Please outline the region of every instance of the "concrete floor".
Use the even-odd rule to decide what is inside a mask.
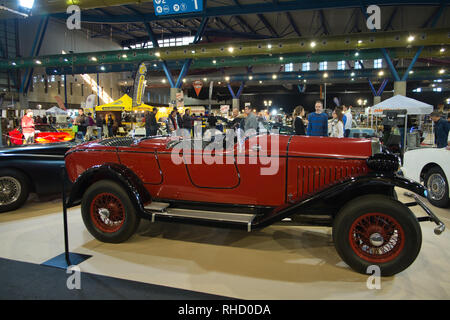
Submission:
[[[333,246],[330,228],[317,227],[273,226],[251,233],[241,231],[168,223],[153,223],[142,221],[137,234],[126,243],[118,244],[105,244],[94,239],[85,228],[82,221],[79,206],[68,210],[70,251],[94,256],[79,265],[82,272],[86,272],[143,282],[243,299],[450,299],[450,229],[437,237],[433,232],[434,224],[429,222],[421,223],[423,235],[422,249],[417,259],[408,269],[393,277],[381,278],[381,289],[369,290],[366,285],[368,276],[354,272],[340,259]],[[0,257],[39,264],[64,252],[61,202],[57,199],[47,199],[41,202],[31,198],[24,207],[13,212],[0,214]],[[435,213],[450,227],[450,209],[439,209],[430,205]],[[411,209],[419,216],[423,216],[422,209],[417,206]],[[407,202],[411,200],[402,196],[402,190],[398,190],[400,201]]]

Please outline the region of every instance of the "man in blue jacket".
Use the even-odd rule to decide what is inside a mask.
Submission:
[[[308,119],[307,136],[328,136],[328,116],[323,111],[323,105],[321,101],[317,100],[315,104],[315,112],[308,115]]]
[[[441,118],[441,114],[438,112],[432,112],[430,116],[431,116],[431,118],[435,124],[435,143],[437,146],[437,148],[445,148],[448,144],[449,124],[445,119]]]

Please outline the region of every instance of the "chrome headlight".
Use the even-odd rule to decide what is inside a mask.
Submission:
[[[371,139],[371,143],[372,155],[374,155],[380,153],[381,153],[381,144],[378,138],[373,138]]]

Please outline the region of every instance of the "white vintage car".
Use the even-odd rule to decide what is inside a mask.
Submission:
[[[443,208],[450,206],[449,190],[450,168],[450,147],[444,148],[423,148],[407,151],[404,155],[403,167],[401,169],[404,176],[413,180],[423,182],[428,190],[428,200],[434,205]]]

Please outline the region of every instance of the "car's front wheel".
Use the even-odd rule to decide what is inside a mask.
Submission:
[[[434,205],[438,207],[445,208],[450,205],[449,192],[449,188],[448,181],[444,173],[441,168],[437,167],[433,167],[426,173],[425,178],[425,185],[428,190],[428,200]]]
[[[381,195],[367,195],[356,198],[345,205],[338,214],[333,223],[333,238],[336,249],[341,258],[355,271],[366,274],[369,266],[375,265],[379,267],[382,276],[392,276],[402,271],[414,262],[421,248],[422,238],[421,230],[417,219],[411,211],[403,204],[389,197]]]
[[[29,180],[24,174],[16,170],[12,169],[0,169],[0,212],[11,211],[17,209],[22,206],[27,199],[29,194],[30,189],[30,185]]]
[[[81,209],[82,217],[85,225],[89,232],[99,241],[111,243],[119,243],[128,240],[135,232],[139,224],[140,220],[136,213],[134,206],[125,190],[118,184],[109,180],[102,180],[95,183],[88,188],[82,198]]]

